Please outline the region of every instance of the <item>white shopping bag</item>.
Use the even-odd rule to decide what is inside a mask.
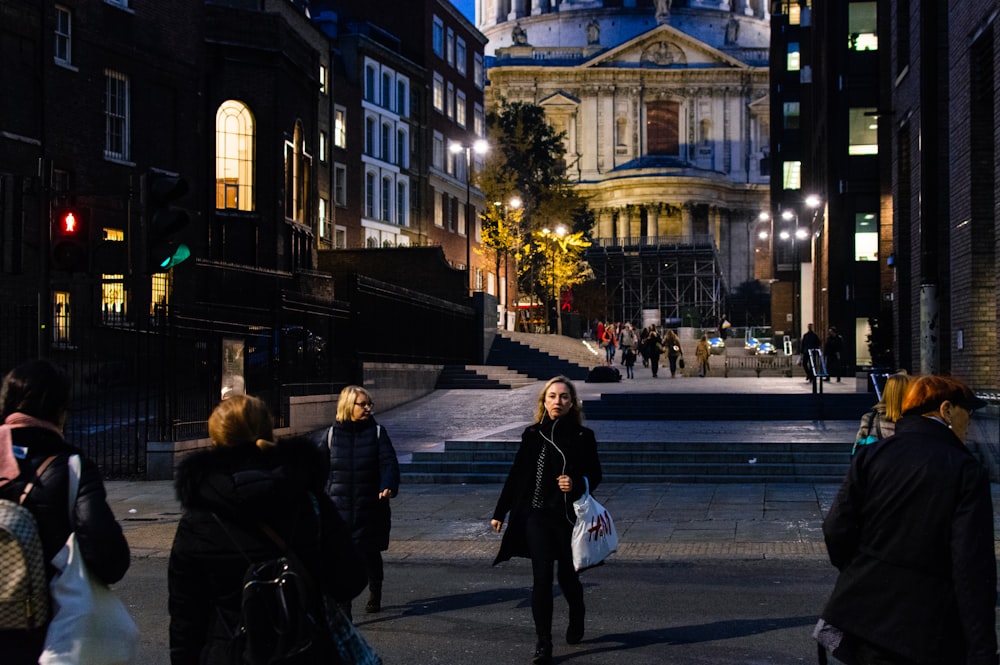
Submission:
[[[584,476],[585,484],[584,494],[572,504],[577,517],[572,536],[572,551],[575,570],[580,571],[598,565],[617,549],[618,537],[610,513],[592,497],[589,491],[589,482]]]

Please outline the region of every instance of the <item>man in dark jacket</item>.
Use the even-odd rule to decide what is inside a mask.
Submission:
[[[857,450],[849,472],[823,524],[830,560],[840,571],[833,593],[821,616],[825,622],[858,641],[857,663],[938,665],[996,665],[997,659],[995,608],[997,594],[992,505],[987,472],[963,445],[971,410],[985,404],[955,379],[928,376],[917,378],[904,399],[904,417],[896,423],[896,435]]]
[[[815,379],[810,355],[810,350],[821,350],[821,342],[819,336],[815,333],[813,323],[807,324],[807,331],[803,336],[800,343],[801,363],[806,375],[806,380],[811,382]]]

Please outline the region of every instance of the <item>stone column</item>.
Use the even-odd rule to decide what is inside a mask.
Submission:
[[[628,207],[629,225],[629,236],[633,238],[637,238],[641,237],[641,207],[633,205]]]
[[[681,208],[681,232],[685,242],[691,242],[693,234],[693,218],[691,204],[683,204]]]
[[[597,212],[598,220],[598,237],[602,239],[613,239],[615,236],[613,212],[605,209]]]
[[[544,13],[544,5],[547,0],[531,0],[531,15],[539,15]]]
[[[617,211],[617,219],[616,238],[619,239],[620,244],[622,244],[624,240],[628,235],[628,219],[627,212],[624,208]]]
[[[662,235],[659,226],[659,206],[654,204],[647,207],[647,236],[657,238]]]
[[[512,0],[511,13],[508,18],[513,19],[523,17],[527,15],[526,4],[527,0]]]

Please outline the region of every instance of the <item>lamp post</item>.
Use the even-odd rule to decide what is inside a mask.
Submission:
[[[504,290],[505,300],[504,307],[505,317],[510,309],[510,288],[509,269],[510,257],[512,248],[520,249],[520,220],[522,200],[516,195],[511,197],[506,205],[498,201],[493,204],[503,209],[502,219],[506,227],[504,234]],[[514,302],[516,313],[519,305],[517,270],[515,265],[515,295]],[[514,225],[510,221],[510,217],[514,217]],[[498,273],[499,271],[499,257],[498,260]],[[508,213],[509,209],[513,211]]]
[[[472,217],[470,213],[471,205],[472,161],[472,152],[474,151],[478,154],[485,154],[488,150],[488,143],[484,140],[477,140],[470,144],[454,141],[450,143],[449,149],[454,155],[465,151],[466,171],[465,169],[466,183],[465,226],[466,236],[466,259],[467,281],[470,295],[474,292],[475,286],[472,282],[471,247],[472,226],[471,221]]]

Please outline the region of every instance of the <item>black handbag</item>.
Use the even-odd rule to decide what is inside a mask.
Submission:
[[[683,357],[684,356],[681,356],[678,361],[678,366],[681,370],[685,368],[685,361]]]

